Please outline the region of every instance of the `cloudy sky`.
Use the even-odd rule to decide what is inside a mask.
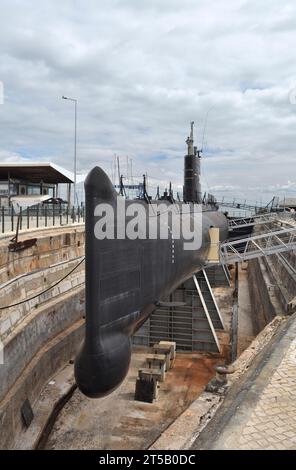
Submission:
[[[78,171],[83,174],[95,165],[101,165],[109,174],[115,153],[121,156],[122,173],[126,171],[126,154],[133,160],[133,174],[138,175],[147,172],[153,185],[171,180],[176,188],[182,188],[185,142],[191,120],[195,120],[198,146],[203,146],[202,178],[203,190],[219,194],[243,196],[253,200],[266,200],[274,194],[296,196],[296,103],[296,66],[296,4],[294,0],[160,0],[41,0],[1,0],[0,55],[0,78],[4,86],[4,102],[0,107],[0,162],[25,159],[55,162],[70,170],[73,166],[73,103],[61,100],[62,94],[78,98]]]

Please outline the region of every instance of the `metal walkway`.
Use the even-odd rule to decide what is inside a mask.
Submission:
[[[295,227],[289,228],[284,227],[280,230],[272,231],[258,235],[245,238],[229,242],[222,243],[220,246],[220,262],[224,264],[231,264],[237,262],[245,261],[263,256],[265,256],[292,250],[296,250],[296,225]]]
[[[261,224],[273,223],[274,222],[279,221],[279,218],[277,213],[265,213],[267,214],[262,214],[254,216],[229,220],[229,225],[228,223],[229,231],[231,231],[245,227],[253,226]]]

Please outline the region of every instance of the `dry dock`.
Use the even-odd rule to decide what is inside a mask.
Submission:
[[[238,271],[237,321],[233,322],[234,282],[235,266],[230,267],[231,285],[213,288],[226,330],[216,331],[222,349],[220,353],[178,351],[174,366],[167,374],[165,382],[159,384],[157,400],[152,404],[134,401],[135,383],[139,367],[143,366],[149,347],[134,346],[131,367],[127,378],[115,392],[102,399],[92,400],[85,397],[76,389],[73,374],[73,360],[84,333],[84,266],[80,262],[84,254],[84,228],[82,224],[73,226],[35,231],[32,235],[37,237],[37,245],[20,253],[7,253],[8,236],[0,239],[0,299],[3,305],[14,305],[0,311],[0,338],[4,346],[4,364],[0,365],[0,449],[31,449],[35,448],[58,449],[228,449],[279,448],[296,449],[295,409],[296,387],[295,348],[296,320],[294,312],[296,291],[295,252],[267,257],[241,264]],[[221,391],[206,391],[206,386],[215,375],[215,365],[230,364],[233,351],[237,356],[235,374],[229,375],[227,384]],[[28,426],[24,425],[21,409],[26,399],[31,404],[33,419]]]

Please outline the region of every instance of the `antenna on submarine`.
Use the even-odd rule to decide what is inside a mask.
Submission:
[[[203,151],[204,146],[205,136],[208,120],[208,116],[210,112],[213,108],[215,106],[210,106],[212,107],[209,107],[206,113],[206,115],[204,121],[203,131],[202,142],[201,148]]]
[[[187,137],[186,142],[188,147],[188,151],[187,155],[194,155],[194,148],[193,144],[194,142],[193,133],[194,121],[191,121],[190,125],[191,127],[190,134],[191,135]]]

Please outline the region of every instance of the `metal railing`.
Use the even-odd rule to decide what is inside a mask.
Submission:
[[[279,230],[273,231],[250,237],[229,242],[222,243],[220,246],[220,261],[225,264],[231,264],[237,262],[244,261],[260,257],[292,250],[296,250],[296,227],[291,228],[283,228]]]
[[[228,207],[235,209],[239,209],[247,211],[249,211],[256,214],[264,209],[267,209],[266,205],[263,205],[254,201],[249,201],[245,199],[233,198],[226,198],[222,197],[221,199],[217,198],[217,201],[216,201],[219,206]]]
[[[24,211],[21,207],[20,214],[16,214],[13,207],[0,207],[0,234],[15,232],[17,228],[18,218],[19,220],[19,230],[25,230],[59,226],[66,226],[75,223],[83,223],[85,220],[85,207],[79,207],[65,208],[53,205],[52,207],[47,206],[43,207],[38,206],[26,208]]]
[[[271,212],[279,210],[279,197],[275,196],[267,203],[255,201],[250,201],[246,199],[242,198],[221,197],[217,199],[218,206],[222,206],[229,207],[236,209],[240,209],[252,212],[254,213]]]
[[[240,228],[262,224],[271,223],[277,220],[279,220],[278,214],[276,213],[266,213],[268,214],[255,215],[257,216],[238,218],[229,220],[228,224],[229,228],[229,231]]]

